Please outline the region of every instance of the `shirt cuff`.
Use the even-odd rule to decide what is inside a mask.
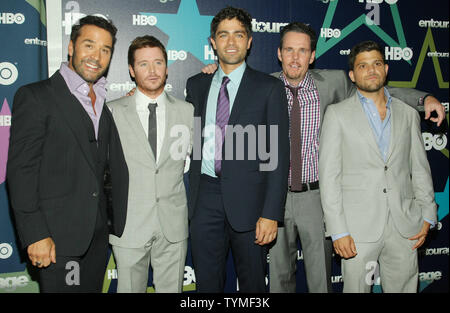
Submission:
[[[425,100],[428,96],[432,96],[432,94],[428,94],[424,95],[425,96],[419,98],[419,106],[424,106],[425,102]]]
[[[349,236],[350,234],[346,232],[346,233],[337,234],[335,235],[331,235],[332,240],[333,242],[337,240],[346,236]]]
[[[436,223],[435,222],[428,219],[424,218],[425,221],[431,224],[430,227],[430,229],[433,229],[436,225]]]

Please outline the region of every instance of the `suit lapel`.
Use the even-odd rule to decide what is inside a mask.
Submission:
[[[60,110],[61,114],[70,128],[80,147],[80,148],[94,173],[96,172],[95,168],[94,157],[90,148],[91,144],[90,141],[95,140],[95,135],[92,123],[93,122],[87,123],[86,119],[90,120],[90,119],[86,112],[76,97],[72,95],[66,84],[64,79],[58,71],[57,73],[52,76],[51,80],[55,87],[53,91],[55,99],[58,99],[57,106]]]
[[[175,123],[176,114],[175,109],[173,104],[174,100],[167,95],[164,90],[165,100],[164,98],[165,104],[165,126],[164,137],[159,157],[159,164],[163,164],[162,163],[169,155],[170,130],[170,129]]]
[[[391,132],[389,144],[389,150],[387,158],[388,162],[395,148],[398,144],[397,143],[399,139],[400,130],[402,129],[404,121],[405,116],[402,111],[402,107],[395,105],[394,100],[392,100],[391,105],[391,115],[390,119],[391,127]]]
[[[142,147],[156,165],[155,157],[148,141],[148,139],[143,128],[136,109],[136,96],[134,95],[129,97],[129,101],[127,101],[127,105],[124,109],[124,115],[130,127],[134,133],[137,139],[140,143]]]
[[[349,125],[353,124],[356,129],[356,133],[363,137],[364,139],[369,145],[384,162],[384,160],[379,150],[376,140],[375,136],[367,118],[357,94],[354,94],[351,109],[348,116],[352,117],[352,121],[349,121]]]
[[[238,119],[241,112],[248,100],[251,96],[248,91],[257,89],[257,86],[252,86],[252,80],[250,79],[251,71],[252,71],[247,65],[235,98],[229,119],[228,125],[235,125]]]
[[[325,82],[323,77],[317,73],[313,71],[309,71],[314,81],[316,87],[318,91],[320,107],[320,125],[321,125],[324,118],[326,107],[330,102],[328,90],[329,90],[329,83]]]

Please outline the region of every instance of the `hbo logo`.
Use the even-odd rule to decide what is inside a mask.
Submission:
[[[175,51],[177,50],[168,50],[167,52],[168,56],[168,60],[174,61],[179,60],[183,61],[186,60],[187,56],[187,53],[183,50]]]
[[[7,243],[1,243],[0,246],[0,259],[5,259],[9,258],[12,254],[13,253],[13,249],[11,245]]]
[[[341,35],[341,31],[338,29],[325,28],[321,28],[321,34],[320,36],[324,38],[339,38]]]
[[[0,85],[10,85],[14,83],[17,80],[18,76],[18,70],[14,64],[7,62],[0,62]]]
[[[447,144],[447,137],[443,134],[438,134],[434,135],[430,133],[426,132],[425,131],[422,135],[424,142],[425,150],[428,151],[432,149],[433,148],[440,151],[441,150],[445,148]]]
[[[133,25],[144,26],[148,25],[153,26],[157,24],[157,19],[155,16],[137,15],[133,15]]]
[[[386,60],[394,60],[398,61],[399,60],[403,60],[407,61],[411,60],[413,56],[413,52],[412,49],[407,47],[403,49],[399,47],[386,47],[385,50],[385,54]]]
[[[23,24],[25,20],[25,16],[21,13],[13,14],[15,13],[0,13],[0,24],[15,24],[13,23],[19,24]]]

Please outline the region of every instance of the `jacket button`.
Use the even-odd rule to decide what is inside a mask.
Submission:
[[[387,193],[387,191],[385,187],[383,190],[383,193]]]
[[[159,203],[159,198],[156,198],[156,202]]]
[[[98,192],[94,192],[92,195],[93,197],[97,197],[98,196]]]
[[[159,170],[157,170],[156,169],[155,174],[158,174],[159,172]]]
[[[387,165],[386,167],[385,165],[384,170],[387,171],[388,169]]]

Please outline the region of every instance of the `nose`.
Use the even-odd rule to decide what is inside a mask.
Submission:
[[[369,73],[373,73],[375,69],[375,66],[370,64],[368,65],[367,66],[367,70]]]
[[[96,49],[96,50],[92,52],[91,57],[93,59],[97,61],[100,60],[101,56],[101,52],[100,49]]]
[[[237,39],[233,36],[228,36],[228,45],[234,45],[234,44],[236,40]]]

